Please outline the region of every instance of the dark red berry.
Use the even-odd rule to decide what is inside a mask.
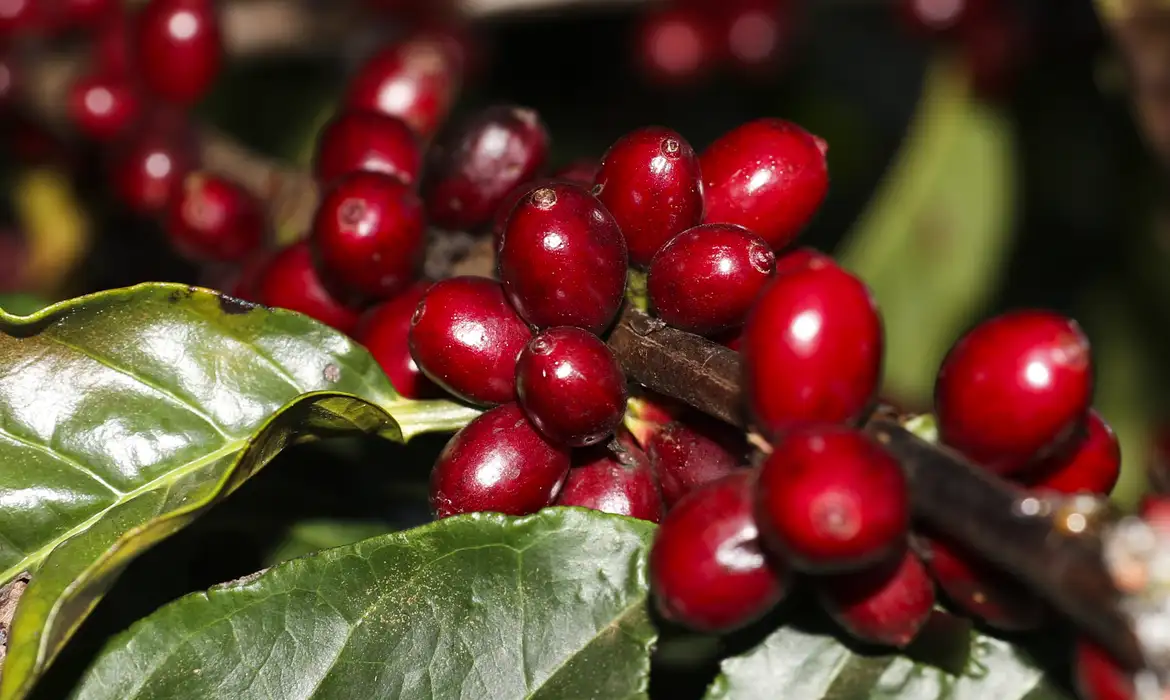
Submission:
[[[544,331],[530,340],[520,355],[516,367],[516,389],[519,402],[531,420],[551,441],[576,447],[593,445],[607,437],[621,424],[628,396],[624,374],[607,345],[593,334],[575,327],[558,327]]]
[[[514,399],[517,358],[533,334],[507,301],[498,282],[481,277],[456,277],[439,282],[432,286],[418,306],[412,319],[409,337],[411,353],[419,367],[427,376],[449,392],[472,403],[487,405],[509,402]]]
[[[811,572],[834,572],[855,571],[888,557],[905,543],[909,524],[909,497],[904,473],[896,460],[863,432],[839,426],[828,426],[789,432],[773,445],[773,451],[761,469],[758,486],[757,517],[764,539],[797,568]]]
[[[816,584],[822,604],[828,613],[853,637],[863,642],[901,648],[907,646],[916,636],[930,618],[935,601],[933,585],[922,562],[913,552],[908,550],[871,569],[819,578]]]
[[[31,35],[44,29],[45,21],[43,9],[44,0],[5,0],[0,6],[0,36],[5,38]]]
[[[323,268],[326,281],[359,297],[375,299],[387,299],[402,291],[417,278],[425,250],[425,227],[421,203],[413,190],[396,177],[379,172],[357,171],[338,179],[324,195],[315,215],[311,239],[314,252]]]
[[[179,251],[193,260],[222,261],[239,261],[257,249],[262,242],[266,231],[264,215],[258,200],[238,184],[221,176],[205,172],[195,172],[186,176],[176,194],[170,199],[167,216],[167,230],[172,242]]]
[[[749,74],[764,75],[775,69],[785,58],[792,30],[792,12],[789,3],[783,0],[732,0],[720,9],[721,18],[720,27],[723,44],[723,52],[736,68]]]
[[[190,105],[202,98],[219,74],[222,58],[222,41],[214,4],[211,0],[150,0],[138,15],[135,30],[136,69],[148,91],[162,99],[178,105]]]
[[[96,71],[108,75],[127,78],[131,72],[131,20],[128,12],[119,12],[111,15],[97,25],[92,36],[91,61]]]
[[[61,0],[58,4],[58,11],[60,15],[60,23],[65,26],[87,29],[121,13],[121,0]]]
[[[142,107],[137,91],[127,79],[110,74],[96,74],[80,78],[70,87],[67,103],[71,121],[80,133],[94,140],[103,141],[119,136],[137,120],[141,113]]]
[[[595,181],[600,168],[600,163],[591,159],[579,159],[554,172],[552,179],[560,180],[587,187],[592,187]]]
[[[1090,410],[1085,427],[1085,434],[1077,438],[1074,443],[1036,466],[1029,467],[1023,482],[1032,488],[1068,493],[1086,492],[1101,495],[1108,495],[1116,484],[1120,475],[1121,461],[1120,445],[1112,429],[1095,410]]]
[[[148,215],[163,212],[182,181],[195,165],[196,159],[193,145],[189,138],[189,132],[174,129],[169,125],[131,130],[123,141],[115,145],[111,155],[109,175],[114,191],[129,209],[139,214]]]
[[[422,156],[418,138],[406,123],[396,117],[368,110],[345,111],[324,126],[318,139],[313,171],[319,181],[328,185],[344,175],[357,171],[379,172],[396,177],[406,184],[413,184],[417,179],[421,170]]]
[[[934,395],[940,439],[987,468],[1003,475],[1015,473],[1034,460],[1047,457],[1064,442],[1083,421],[1088,410],[1093,386],[1089,342],[1075,321],[1047,311],[1021,310],[994,317],[971,330],[952,347],[942,363],[936,382]]]
[[[1093,642],[1083,638],[1077,641],[1074,664],[1074,684],[1081,700],[1133,700],[1137,697],[1133,675],[1127,672],[1103,649]]]
[[[984,622],[992,627],[1007,631],[1024,631],[1037,627],[1044,618],[1045,608],[1042,602],[1017,582],[960,546],[938,537],[919,538],[924,555],[925,562],[933,578],[955,608],[961,612]]]
[[[499,277],[510,300],[524,319],[536,327],[575,326],[600,334],[611,324],[623,300],[628,268],[627,252],[623,236],[612,216],[596,198],[581,187],[566,183],[556,183],[534,189],[512,209],[498,253]]]
[[[427,175],[422,187],[428,215],[433,224],[453,230],[472,230],[487,224],[512,190],[533,177],[542,166],[547,156],[549,141],[545,128],[534,110],[510,105],[496,105],[476,113],[434,146],[428,160]]]
[[[553,179],[539,179],[519,185],[512,189],[501,201],[497,208],[492,221],[493,249],[498,253],[507,223],[514,208],[525,196],[535,189],[548,186],[558,181]]]
[[[829,182],[824,142],[793,123],[777,119],[759,119],[742,125],[720,137],[702,154],[700,162],[704,185],[705,223],[737,223],[757,233],[774,249],[779,250],[795,238],[815,214],[827,194]]]
[[[637,29],[635,49],[642,71],[651,82],[672,86],[692,84],[706,77],[713,68],[718,56],[718,42],[711,25],[703,13],[684,8],[667,8],[653,9],[645,14]]]
[[[437,459],[430,478],[430,504],[437,518],[443,518],[462,513],[487,511],[515,515],[531,514],[552,504],[570,469],[570,458],[568,450],[549,442],[530,424],[517,404],[508,403],[488,411],[474,419],[450,440]]]
[[[317,274],[308,245],[302,241],[286,248],[270,260],[260,277],[257,287],[259,301],[268,306],[283,308],[302,313],[345,333],[351,333],[359,318],[359,312],[341,303],[328,293]]]
[[[663,504],[656,480],[646,455],[627,435],[622,437],[618,451],[606,446],[598,446],[585,450],[583,456],[576,459],[579,465],[572,468],[556,503],[562,506],[577,506],[658,523],[663,515]]]
[[[627,134],[613,144],[603,158],[596,180],[596,195],[614,217],[625,237],[631,265],[647,266],[657,251],[674,236],[700,223],[703,216],[703,198],[698,158],[689,143],[675,131],[660,127],[646,127]]]
[[[751,623],[768,612],[781,600],[787,589],[787,574],[781,562],[771,560],[762,552],[752,511],[753,476],[747,471],[727,476],[690,494],[668,512],[658,530],[650,554],[651,583],[658,609],[665,618],[699,631],[715,633],[727,632]]]
[[[745,461],[746,445],[738,444],[733,433],[718,424],[698,419],[683,421],[675,421],[653,431],[644,444],[660,484],[666,506],[672,507],[688,494],[741,468]]]
[[[461,79],[457,65],[444,43],[424,33],[387,46],[369,59],[351,79],[345,98],[345,105],[351,109],[372,110],[400,118],[409,125],[423,139],[429,139],[447,117],[459,87]]]
[[[986,13],[989,8],[1000,3],[986,0],[899,0],[899,11],[903,22],[910,31],[924,35],[939,35],[948,34],[958,28],[964,27]]]
[[[650,302],[657,316],[676,328],[702,335],[713,335],[742,325],[760,292],[774,271],[775,257],[768,245],[759,237],[742,227],[726,224],[711,224],[694,227],[676,236],[663,246],[650,265],[647,287]]]
[[[883,330],[879,313],[867,287],[858,279],[827,259],[815,258],[802,267],[775,276],[758,297],[745,325],[741,351],[744,356],[745,384],[758,429],[769,435],[799,426],[820,423],[842,423],[857,420],[871,404],[880,380],[883,350]]]
[[[382,368],[399,394],[405,398],[418,400],[439,397],[442,391],[422,373],[410,352],[408,337],[412,318],[431,283],[421,282],[410,287],[386,302],[374,307],[365,313],[355,329],[353,337],[366,348]]]
[[[776,257],[775,274],[783,274],[791,271],[803,269],[815,262],[822,265],[827,264],[834,264],[832,257],[824,254],[812,248],[802,247]]]

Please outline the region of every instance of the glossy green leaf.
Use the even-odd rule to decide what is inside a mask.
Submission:
[[[298,314],[250,305],[211,291],[170,284],[151,284],[97,294],[54,305],[30,317],[0,316],[0,538],[0,583],[28,570],[33,577],[16,614],[0,688],[3,700],[23,697],[121,571],[141,551],[178,530],[248,479],[288,443],[311,436],[363,431],[402,441],[424,431],[457,429],[476,412],[444,401],[414,402],[399,398],[368,353],[340,333]]]
[[[82,680],[73,697],[83,700],[132,700],[149,698],[312,699],[439,698],[546,699],[601,698],[612,700],[646,697],[650,652],[656,633],[648,618],[646,552],[655,527],[641,521],[572,508],[552,508],[522,519],[484,513],[457,517],[287,562],[251,579],[183,598],[141,621],[111,641]]]
[[[722,663],[720,675],[708,690],[705,700],[765,700],[797,698],[801,700],[1071,700],[1063,692],[1049,683],[1044,673],[1006,642],[981,635],[974,635],[966,671],[958,676],[898,655],[880,656],[855,653],[832,637],[783,627],[770,635],[759,645],[745,654],[727,659]]]
[[[26,293],[13,292],[9,293],[0,294],[0,308],[11,314],[20,315],[26,315],[34,313],[44,308],[51,303],[35,295]]]
[[[996,287],[1012,242],[1017,171],[1013,138],[1008,117],[970,96],[962,64],[949,59],[938,59],[928,72],[919,108],[897,159],[840,251],[841,263],[868,283],[882,312],[886,334],[885,392],[892,398],[916,406],[929,405],[934,378],[943,355],[965,327],[974,322]]]

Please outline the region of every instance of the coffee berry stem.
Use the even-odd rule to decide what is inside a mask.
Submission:
[[[1118,607],[1119,595],[1103,563],[1101,546],[1085,514],[1027,494],[998,477],[975,466],[954,451],[924,440],[905,428],[892,411],[879,408],[863,428],[896,458],[908,476],[914,515],[933,529],[956,540],[1004,571],[1009,572],[1105,647],[1119,662],[1135,670],[1147,665],[1129,623]],[[629,379],[740,428],[749,429],[741,395],[741,362],[739,353],[701,337],[668,327],[642,312],[627,306],[610,336],[609,344]]]

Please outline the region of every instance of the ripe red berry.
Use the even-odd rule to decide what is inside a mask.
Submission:
[[[647,456],[628,436],[621,436],[619,452],[607,446],[599,446],[586,450],[582,457],[577,458],[578,465],[572,468],[557,501],[557,505],[585,507],[603,512],[646,520],[657,523],[663,516],[663,502]]]
[[[593,445],[610,435],[621,423],[628,397],[624,375],[608,346],[595,335],[576,327],[556,327],[545,331],[531,339],[519,356],[516,368],[516,387],[518,400],[535,426],[551,440],[558,443],[578,447]]]
[[[823,607],[850,635],[863,642],[901,648],[911,643],[929,619],[935,602],[933,585],[922,562],[912,551],[907,550],[870,569],[819,578],[816,585]]]
[[[354,338],[368,350],[384,371],[399,394],[405,398],[418,400],[438,397],[443,392],[422,373],[410,352],[408,337],[412,318],[431,283],[421,282],[413,285],[391,299],[367,311],[362,317],[354,331]]]
[[[221,176],[205,172],[193,172],[185,177],[175,196],[169,200],[167,218],[167,231],[173,244],[181,253],[194,260],[225,261],[239,261],[260,247],[266,230],[264,216],[259,203],[254,196],[236,183]]]
[[[611,324],[623,300],[628,269],[627,251],[623,236],[612,216],[596,198],[581,187],[566,183],[556,183],[531,190],[512,210],[498,252],[499,277],[510,300],[524,319],[535,327],[578,326],[599,335]]]
[[[802,267],[775,276],[758,297],[745,325],[742,343],[746,387],[757,428],[767,435],[813,423],[842,423],[857,420],[871,404],[880,380],[883,350],[883,332],[880,316],[867,287],[858,279],[827,259],[815,258]]]
[[[1092,395],[1092,375],[1089,342],[1075,321],[1047,311],[1021,310],[994,317],[971,330],[952,347],[943,361],[936,382],[934,395],[940,439],[995,473],[1014,474],[1034,460],[1045,458],[1064,443],[1085,418]]]
[[[422,207],[416,193],[396,177],[379,172],[357,171],[340,178],[323,196],[314,219],[311,240],[314,252],[322,267],[327,282],[358,297],[386,300],[404,289],[417,278],[425,250],[426,241]]]
[[[359,318],[359,312],[341,303],[329,294],[321,282],[314,267],[311,253],[306,242],[301,241],[284,249],[270,260],[261,274],[257,286],[259,301],[268,306],[283,308],[302,313],[345,333],[351,333]]]
[[[626,239],[631,265],[647,266],[657,251],[674,236],[700,223],[703,216],[703,200],[698,158],[689,143],[677,132],[661,127],[646,127],[626,134],[613,144],[604,156],[596,178],[596,195],[614,217]]]
[[[1095,410],[1090,410],[1086,423],[1084,435],[1077,438],[1074,443],[1041,463],[1030,468],[1022,481],[1031,488],[1068,493],[1085,492],[1107,496],[1116,484],[1120,475],[1121,461],[1120,445],[1112,429]]]
[[[756,514],[764,540],[796,568],[815,573],[830,573],[859,570],[889,556],[905,543],[910,518],[907,482],[898,462],[867,435],[859,431],[836,425],[789,432],[773,445],[773,451],[760,471]]]
[[[105,74],[126,78],[130,75],[133,61],[131,54],[131,20],[130,13],[124,11],[115,13],[107,17],[95,27],[92,36],[91,54],[90,61],[96,71]]]
[[[732,432],[715,423],[700,419],[672,422],[653,431],[645,444],[651,463],[658,478],[666,507],[672,507],[688,494],[729,474],[739,471],[744,463],[745,445],[737,445]]]
[[[142,107],[137,91],[126,79],[109,74],[95,74],[80,78],[70,87],[67,104],[71,121],[80,133],[94,140],[105,141],[119,136],[139,118]]]
[[[1095,643],[1083,638],[1077,641],[1074,664],[1074,683],[1079,697],[1083,700],[1133,700],[1137,697],[1133,675],[1127,672],[1103,649]]]
[[[123,204],[136,214],[149,215],[163,212],[185,177],[193,168],[196,162],[193,145],[189,139],[189,133],[176,131],[168,126],[133,130],[110,152],[109,175],[113,189]]]
[[[775,271],[777,275],[806,268],[814,263],[820,265],[835,264],[833,258],[809,247],[800,247],[776,258]]]
[[[191,105],[203,97],[219,74],[222,58],[222,41],[214,4],[211,0],[150,0],[138,15],[134,33],[136,60],[135,66],[147,90],[161,99],[180,105]]]
[[[489,223],[502,203],[515,187],[531,179],[543,165],[547,156],[549,141],[545,128],[536,112],[530,109],[511,105],[496,105],[476,113],[435,144],[428,159],[427,176],[422,185],[427,212],[432,223],[452,230],[472,230]]]
[[[57,9],[60,15],[59,22],[66,27],[87,29],[121,13],[122,9],[120,0],[59,0]]]
[[[692,84],[706,77],[711,71],[718,58],[718,43],[710,24],[704,14],[687,8],[671,8],[651,9],[645,14],[637,29],[635,51],[642,71],[651,82],[668,85],[681,85]]]
[[[813,217],[827,194],[829,181],[825,153],[827,149],[824,142],[793,123],[777,119],[760,119],[742,125],[723,135],[708,147],[701,157],[700,164],[704,183],[705,223],[737,223],[757,233],[774,249],[779,250],[793,240]]]
[[[721,17],[720,28],[724,54],[738,70],[755,75],[763,75],[776,68],[785,57],[792,30],[792,11],[788,2],[773,0],[733,0],[719,10]]]
[[[760,292],[772,274],[775,266],[775,255],[762,239],[743,227],[725,224],[711,224],[694,227],[676,236],[661,248],[650,265],[647,286],[649,300],[657,316],[676,328],[702,335],[713,335],[742,325]]]
[[[399,118],[368,110],[344,111],[322,128],[318,140],[314,163],[314,174],[321,183],[328,185],[346,174],[357,171],[379,172],[396,177],[406,184],[413,184],[417,179],[421,170],[422,156],[418,138],[408,125]]]
[[[507,222],[515,206],[527,195],[535,189],[548,186],[557,182],[559,180],[543,178],[524,183],[514,188],[502,199],[495,212],[492,219],[493,250],[498,253],[502,242]]]
[[[959,546],[938,537],[920,538],[926,564],[933,578],[955,608],[995,628],[1007,631],[1023,631],[1035,628],[1043,621],[1045,605],[1017,582]]]
[[[761,549],[757,529],[752,512],[753,476],[747,471],[727,476],[690,494],[668,512],[657,531],[650,555],[650,575],[657,608],[665,618],[699,631],[714,633],[727,632],[751,623],[768,612],[781,600],[787,589],[787,574],[782,563],[770,560]]]
[[[462,513],[487,511],[515,515],[531,514],[552,504],[569,471],[570,459],[568,450],[549,442],[530,424],[517,404],[508,403],[483,413],[458,432],[448,443],[436,461],[430,478],[430,504],[437,518],[443,518]]]
[[[508,303],[499,284],[493,280],[477,277],[456,277],[439,282],[432,286],[419,304],[411,322],[409,337],[411,353],[419,367],[427,376],[449,392],[472,403],[487,405],[509,402],[514,398],[517,358],[533,334]]]
[[[45,28],[45,21],[43,7],[43,0],[6,0],[0,6],[0,37],[7,38],[26,36],[41,31]]]
[[[443,42],[424,33],[389,45],[371,57],[351,79],[343,104],[351,109],[372,110],[403,119],[422,139],[429,139],[447,117],[459,88],[461,78],[458,67]]]

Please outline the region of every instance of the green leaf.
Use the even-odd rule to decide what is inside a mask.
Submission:
[[[522,519],[486,513],[461,516],[288,562],[254,577],[179,599],[114,638],[87,672],[73,697],[83,700],[126,700],[182,697],[247,699],[472,698],[622,699],[647,697],[649,654],[656,635],[648,617],[646,552],[655,527],[640,521],[573,508],[552,508]]]
[[[312,436],[372,431],[400,442],[425,431],[456,429],[476,412],[444,401],[416,402],[400,399],[368,353],[340,333],[298,314],[251,305],[207,290],[171,284],[147,284],[59,303],[27,318],[0,313],[0,541],[0,584],[27,570],[33,575],[13,622],[0,690],[2,700],[22,698],[126,565],[143,550],[179,530],[254,474],[288,443]]]
[[[1034,666],[1007,642],[974,634],[967,669],[959,677],[899,655],[862,655],[851,650],[832,637],[786,627],[771,634],[758,646],[744,654],[726,659],[721,666],[722,672],[709,689],[705,700],[771,700],[775,698],[813,700],[1065,700],[1069,697],[1046,680],[1044,671]]]
[[[34,313],[48,306],[51,303],[35,295],[18,292],[0,294],[0,308],[11,314],[20,315],[26,315]]]
[[[295,523],[267,558],[267,562],[269,566],[285,562],[318,551],[352,544],[373,537],[393,531],[390,523],[378,522],[326,520],[310,520]]]

